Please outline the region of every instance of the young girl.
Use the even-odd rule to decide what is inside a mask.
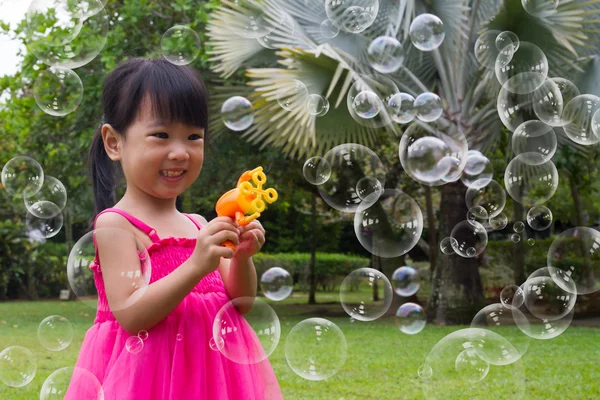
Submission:
[[[176,66],[163,59],[133,59],[117,67],[105,80],[102,97],[104,120],[93,138],[89,158],[96,208],[95,228],[130,232],[132,240],[119,240],[100,234],[96,235],[96,258],[90,267],[93,271],[98,294],[98,309],[94,324],[86,333],[66,399],[86,400],[94,387],[89,371],[101,384],[105,400],[264,399],[281,399],[282,395],[273,370],[267,358],[259,362],[238,364],[210,347],[215,317],[221,308],[237,297],[254,297],[256,293],[256,273],[251,257],[260,250],[265,241],[265,231],[257,220],[241,228],[231,218],[219,217],[209,222],[199,215],[180,214],[176,208],[176,200],[198,177],[202,168],[208,123],[207,92],[197,72],[193,68]],[[134,237],[143,243],[151,262],[150,284],[142,292],[124,284],[119,272],[123,265],[135,265],[139,270],[143,256],[137,252]],[[244,339],[249,346],[260,346],[255,334],[241,316],[251,309],[247,302],[236,306]],[[123,198],[115,204],[115,182],[113,166],[119,162],[128,185]],[[141,351],[131,351],[125,343],[134,335],[144,340]],[[227,239],[238,245],[235,251],[219,245]],[[110,306],[128,303],[126,308]]]

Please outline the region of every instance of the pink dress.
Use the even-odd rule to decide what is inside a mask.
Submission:
[[[103,390],[105,400],[179,400],[190,399],[199,400],[228,399],[250,400],[255,399],[275,400],[283,398],[275,375],[267,357],[254,364],[240,364],[231,360],[220,351],[211,349],[209,342],[213,335],[213,322],[220,309],[230,301],[218,269],[204,277],[174,310],[169,316],[149,330],[140,352],[128,351],[126,341],[131,335],[120,326],[108,306],[98,254],[90,267],[94,272],[95,283],[98,293],[98,308],[94,324],[86,333],[76,365],[75,371],[65,399],[81,400],[98,399],[88,371],[96,377]],[[195,247],[196,239],[168,237],[160,240],[154,229],[119,209],[113,208],[102,212],[115,212],[121,214],[137,227],[149,235],[153,243],[147,249],[152,265],[150,284],[170,273],[190,257]],[[256,334],[240,314],[236,314],[237,324],[240,328],[245,345],[260,347]],[[190,216],[186,214],[200,230],[200,225]],[[262,347],[252,351],[263,352]]]

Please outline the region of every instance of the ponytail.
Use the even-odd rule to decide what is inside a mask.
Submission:
[[[114,163],[107,155],[101,133],[102,124],[97,129],[92,140],[88,156],[88,168],[90,172],[95,202],[95,209],[93,221],[97,215],[105,209],[113,207],[116,202],[116,196],[115,192],[116,184]]]

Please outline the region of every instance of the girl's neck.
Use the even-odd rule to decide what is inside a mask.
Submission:
[[[117,203],[116,207],[139,214],[158,217],[169,215],[177,213],[176,204],[176,198],[163,199],[154,197],[136,188],[133,188],[128,185],[125,193],[121,200]]]

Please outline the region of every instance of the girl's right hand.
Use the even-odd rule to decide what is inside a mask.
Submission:
[[[190,258],[194,259],[203,276],[215,270],[220,266],[220,257],[231,259],[234,255],[234,251],[220,244],[228,240],[237,245],[239,244],[239,230],[237,225],[233,219],[229,217],[217,217],[209,222],[199,230],[195,248]]]

